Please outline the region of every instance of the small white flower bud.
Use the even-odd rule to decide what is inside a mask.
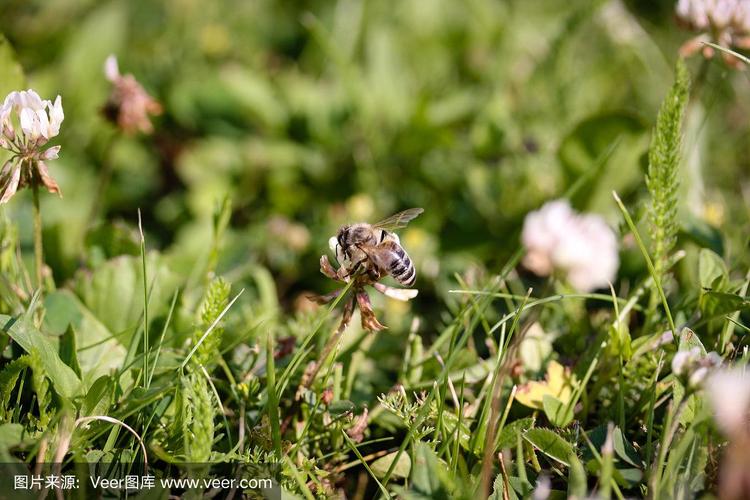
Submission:
[[[709,369],[706,367],[699,367],[690,375],[688,383],[689,387],[694,388],[701,387],[704,381],[709,373]]]
[[[691,358],[690,351],[684,351],[684,350],[676,353],[672,360],[672,372],[677,376],[681,376],[686,373],[688,364]]]
[[[57,145],[48,149],[43,153],[42,158],[45,160],[50,160],[57,159],[61,146]]]

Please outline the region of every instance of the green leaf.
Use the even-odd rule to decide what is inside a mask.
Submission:
[[[64,334],[61,336],[59,349],[60,351],[60,357],[65,364],[71,367],[78,377],[81,378],[81,367],[80,367],[77,355],[76,339],[75,332],[71,324],[69,325]]]
[[[567,466],[569,465],[568,458],[574,451],[573,446],[551,430],[543,428],[535,428],[527,431],[523,436],[527,441],[544,454],[553,459]]]
[[[98,378],[121,366],[126,355],[126,349],[121,343],[121,339],[127,338],[127,332],[120,332],[116,335],[109,331],[106,327],[74,294],[67,290],[60,290],[49,293],[45,298],[45,308],[49,307],[45,324],[49,324],[53,330],[70,329],[75,334],[76,362],[80,365],[79,370],[80,377],[86,388]],[[63,351],[65,336],[61,337],[61,354]]]
[[[74,288],[81,301],[92,314],[108,331],[117,334],[126,333],[118,338],[120,344],[128,346],[134,332],[141,325],[143,308],[143,287],[142,264],[140,256],[120,256],[105,263],[92,272],[78,273]],[[148,287],[150,292],[149,313],[150,319],[166,313],[170,302],[170,298],[178,284],[178,279],[171,271],[158,253],[150,252],[147,256],[146,263],[148,270]]]
[[[505,487],[503,478],[502,474],[497,474],[497,475],[493,483],[493,489],[492,493],[487,500],[504,500]],[[507,493],[509,499],[517,499],[518,497],[512,487],[509,487]]]
[[[22,443],[24,434],[24,428],[21,424],[13,423],[6,423],[1,425],[0,426],[0,462],[4,462],[7,463],[13,460],[9,452],[9,449]]]
[[[574,452],[568,456],[569,465],[568,490],[568,497],[572,499],[578,499],[582,500],[586,497],[587,489],[587,479],[585,470],[583,465]]]
[[[370,466],[371,469],[378,478],[383,478],[386,474],[398,452],[393,452],[375,460]],[[405,478],[409,476],[411,469],[411,460],[408,453],[402,453],[398,459],[393,471],[392,476],[395,477]]]
[[[81,382],[72,368],[64,363],[52,343],[40,332],[29,325],[26,320],[13,318],[6,315],[0,315],[0,329],[7,334],[27,352],[31,353],[33,349],[39,353],[42,364],[47,375],[52,382],[57,393],[61,396],[67,398],[72,398],[79,394],[81,389]]]
[[[532,428],[534,424],[534,419],[528,416],[527,418],[519,419],[505,425],[499,435],[497,450],[501,450],[515,447],[517,442],[517,436],[522,435],[528,430]],[[481,451],[481,446],[478,450]]]
[[[738,295],[729,293],[710,291],[702,294],[699,303],[701,310],[706,318],[711,318],[721,316],[737,311],[749,309],[750,305],[750,301]]]
[[[696,347],[700,349],[701,355],[705,356],[707,352],[705,348],[697,334],[690,329],[686,327],[681,330],[679,341],[679,351],[688,351]]]
[[[81,411],[82,416],[86,416],[106,414],[110,404],[110,400],[114,387],[114,381],[110,375],[103,375],[96,380],[91,386],[86,394]]]
[[[441,472],[444,468],[434,451],[426,444],[422,442],[417,442],[415,448],[415,462],[413,465],[411,473],[412,489],[418,493],[428,498],[449,498],[448,493],[444,487],[441,480]]]
[[[614,449],[617,456],[634,467],[641,467],[640,460],[635,449],[625,438],[623,433],[619,427],[615,427],[613,433],[613,439]]]
[[[719,255],[710,250],[703,248],[699,254],[699,277],[701,288],[718,291],[722,291],[723,287],[726,283],[728,279],[728,272],[725,264]]]
[[[331,403],[328,407],[328,412],[333,416],[337,416],[352,412],[356,409],[354,403],[348,400],[340,400]]]
[[[0,79],[0,99],[4,99],[6,95],[15,90],[23,90],[25,87],[25,79],[22,67],[17,61],[15,57],[14,51],[10,44],[4,36],[0,34],[0,75],[3,75]]]
[[[572,405],[566,405],[552,395],[547,394],[543,396],[543,406],[545,414],[552,424],[558,427],[565,427],[573,420],[573,410]]]

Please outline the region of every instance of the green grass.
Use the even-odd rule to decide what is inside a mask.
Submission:
[[[739,438],[720,433],[706,392],[670,368],[677,351],[720,352],[727,366],[748,364],[750,256],[747,252],[750,83],[722,59],[677,61],[677,47],[690,36],[674,24],[671,2],[571,2],[556,7],[542,0],[437,2],[426,10],[421,2],[313,1],[300,5],[267,1],[167,2],[113,0],[101,3],[71,2],[8,2],[0,11],[8,20],[0,46],[0,98],[12,90],[33,87],[46,97],[61,94],[66,115],[58,138],[60,158],[47,163],[65,198],[25,188],[0,208],[0,460],[51,473],[55,460],[63,473],[86,461],[115,476],[149,470],[157,476],[221,478],[226,464],[245,466],[248,477],[270,477],[288,498],[526,498],[549,487],[549,498],[689,498],[719,496],[727,492],[721,478]],[[376,316],[388,329],[375,333],[362,329],[357,313],[343,331],[340,318],[354,287],[329,280],[318,271],[330,237],[345,223],[376,220],[410,206],[426,211],[398,234],[417,269],[419,296],[403,304],[368,289]],[[526,215],[549,200],[566,198],[575,210],[601,214],[615,231],[620,247],[620,268],[610,288],[581,294],[566,282],[564,268],[542,278],[524,268],[520,236]],[[100,113],[111,89],[101,70],[107,54],[117,53],[122,73],[132,73],[165,108],[150,134],[126,135]],[[339,289],[342,293],[324,307],[305,299]]]

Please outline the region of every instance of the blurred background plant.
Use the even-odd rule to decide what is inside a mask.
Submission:
[[[389,329],[375,336],[364,334],[354,321],[334,362],[321,371],[340,406],[307,415],[305,431],[330,433],[312,445],[331,462],[297,461],[293,474],[310,474],[315,489],[325,492],[340,473],[349,438],[329,430],[350,426],[349,416],[367,406],[375,437],[408,431],[416,441],[434,430],[459,429],[460,448],[480,458],[481,431],[463,439],[460,420],[443,421],[443,404],[415,395],[389,392],[397,382],[414,391],[427,390],[446,368],[467,370],[463,384],[479,386],[471,418],[476,418],[489,387],[483,384],[511,333],[488,328],[519,307],[526,289],[567,293],[565,283],[549,283],[520,268],[504,275],[506,299],[485,310],[452,288],[501,291],[494,278],[517,254],[524,217],[550,199],[567,198],[575,211],[597,213],[619,231],[621,254],[614,294],[629,298],[650,274],[611,194],[615,190],[630,208],[640,234],[649,234],[648,149],[659,106],[674,80],[673,66],[682,43],[694,35],[676,26],[674,1],[605,0],[556,3],[541,0],[393,1],[339,0],[335,2],[152,0],[7,0],[0,4],[2,27],[0,96],[29,86],[45,96],[63,95],[66,123],[56,140],[63,152],[50,168],[66,198],[43,196],[45,260],[52,273],[42,329],[63,347],[72,337],[79,349],[77,374],[86,390],[114,369],[124,390],[171,374],[207,328],[205,287],[220,275],[233,284],[231,297],[245,290],[223,321],[223,334],[209,342],[227,358],[207,372],[219,374],[216,388],[192,363],[183,378],[182,408],[199,401],[204,414],[174,415],[164,407],[151,449],[165,461],[185,445],[165,423],[204,420],[203,433],[214,436],[225,454],[243,438],[259,444],[260,455],[302,436],[290,437],[294,404],[284,400],[276,420],[265,409],[294,394],[307,341],[334,324],[303,297],[335,289],[318,271],[318,260],[338,226],[353,221],[374,221],[406,207],[425,207],[425,213],[401,233],[401,241],[417,266],[419,297],[406,304],[373,296],[375,310]],[[738,293],[747,268],[750,85],[745,74],[716,57],[709,62],[698,55],[687,62],[694,86],[685,116],[679,191],[675,196],[673,233],[680,256],[659,255],[659,266],[674,267],[673,277],[663,283],[678,325],[719,310],[708,292]],[[650,453],[640,419],[626,419],[618,403],[642,411],[649,401],[638,398],[655,372],[659,357],[630,346],[630,333],[650,338],[668,327],[658,314],[645,330],[631,305],[611,324],[611,305],[578,301],[551,303],[524,333],[517,376],[541,378],[551,357],[576,366],[577,381],[605,355],[592,382],[602,406],[583,398],[583,412],[601,445],[609,435],[604,420],[610,418]],[[28,309],[34,293],[23,268],[33,269],[31,198],[22,192],[0,211],[0,313],[18,316]],[[103,65],[110,53],[160,105],[152,127],[124,135],[111,120],[111,90]],[[701,331],[721,355],[738,346],[734,327],[706,320]],[[473,333],[463,350],[453,351],[457,324],[476,321],[485,328]],[[144,337],[156,372],[130,370]],[[222,427],[222,414],[233,422],[242,410],[251,420],[247,436]],[[110,385],[100,382],[99,395],[128,416]],[[605,381],[618,375],[634,381],[615,395]],[[384,461],[374,468],[380,478],[406,473]],[[432,460],[432,452],[418,446],[409,452],[410,460]],[[323,404],[322,385],[305,397],[313,409]],[[606,354],[596,351],[602,331],[612,336]],[[136,210],[141,209],[147,251],[143,252]],[[452,444],[439,450],[455,472]],[[152,409],[152,392],[130,403]],[[520,430],[529,427],[526,413],[513,410]],[[629,476],[618,484],[636,493],[638,480]],[[230,393],[231,413],[215,407]],[[635,351],[648,360],[625,364]],[[389,405],[378,405],[377,396],[386,393]],[[449,392],[439,394],[459,407]]]

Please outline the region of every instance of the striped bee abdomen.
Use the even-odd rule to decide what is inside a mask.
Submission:
[[[413,285],[416,279],[416,272],[413,263],[401,246],[397,244],[393,244],[390,263],[388,265],[388,271],[390,275],[400,283],[406,286],[410,286]]]

